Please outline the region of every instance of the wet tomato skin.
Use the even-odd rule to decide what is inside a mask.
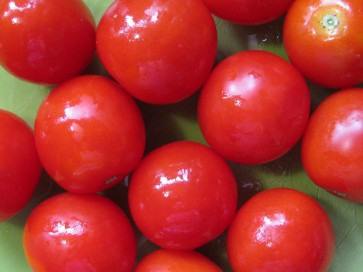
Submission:
[[[136,258],[136,238],[133,228],[125,214],[114,202],[103,196],[95,194],[88,194],[84,195],[68,193],[62,193],[48,198],[35,207],[27,219],[23,233],[23,244],[27,260],[33,271],[52,271],[56,272],[77,271],[105,271],[130,272],[133,266]]]
[[[285,13],[293,2],[293,0],[287,0],[272,2],[268,0],[203,0],[212,13],[221,18],[225,20],[244,25],[259,25],[267,23],[277,19]]]
[[[183,272],[187,271],[192,272],[222,272],[222,270],[212,261],[205,256],[200,253],[196,251],[183,251],[173,250],[159,249],[150,253],[144,257],[140,261],[136,266],[134,272],[153,272],[164,271]]]
[[[0,2],[0,64],[6,69],[14,75],[24,80],[40,84],[58,84],[79,74],[87,67],[92,60],[95,50],[95,22],[91,12],[82,0],[51,0],[53,1],[41,0],[34,1],[26,0],[6,0]]]
[[[263,191],[250,198],[238,211],[227,232],[227,250],[229,261],[234,271],[269,271],[273,272],[288,271],[316,271],[323,272],[327,271],[332,261],[335,249],[335,242],[333,226],[326,212],[315,199],[297,190],[288,188],[275,188]]]
[[[143,119],[140,109],[134,100],[120,86],[110,79],[102,76],[90,75],[76,77],[65,82],[52,90],[39,107],[36,117],[34,129],[37,150],[43,165],[48,174],[61,186],[68,191],[78,193],[89,193],[102,191],[115,185],[128,175],[139,164],[144,152],[146,135]]]
[[[119,0],[114,2],[103,15],[97,29],[96,41],[97,49],[100,59],[108,72],[134,97],[144,102],[154,104],[167,104],[177,102],[186,98],[196,92],[202,85],[213,66],[215,59],[217,47],[217,31],[212,15],[201,1],[189,0],[182,1],[156,0],[137,1],[129,0]]]
[[[8,111],[0,109],[0,114],[0,222],[7,220],[14,216],[26,206],[30,200],[39,182],[41,174],[42,168],[36,149],[34,137],[32,129],[26,122],[17,115]]]
[[[290,61],[297,67],[306,78],[319,85],[330,88],[343,88],[350,87],[363,82],[363,43],[361,27],[363,24],[363,2],[358,0],[339,0],[335,1],[313,0],[296,0],[287,13],[284,23],[283,30],[283,43]]]
[[[208,144],[217,152],[230,161],[246,164],[262,164],[276,159],[287,153],[300,139],[307,124],[310,112],[310,94],[306,82],[298,70],[282,58],[269,52],[258,50],[247,50],[230,56],[218,64],[212,72],[201,90],[198,103],[198,119],[201,130]]]
[[[318,107],[314,112],[311,117],[302,141],[301,153],[303,166],[306,172],[313,182],[322,188],[337,196],[353,201],[363,203],[363,127],[363,88],[349,88],[337,91],[326,98]]]
[[[188,141],[177,141],[159,147],[148,154],[134,172],[131,178],[129,190],[129,203],[131,214],[139,230],[150,240],[161,247],[168,249],[181,250],[192,250],[214,239],[223,232],[231,221],[235,213],[237,202],[237,186],[234,175],[229,166],[222,158],[206,146],[199,143]]]

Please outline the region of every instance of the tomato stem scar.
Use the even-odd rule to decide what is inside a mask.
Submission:
[[[328,14],[324,16],[321,23],[322,23],[323,27],[329,30],[332,30],[336,28],[339,24],[339,20],[337,16],[338,15],[332,14]]]

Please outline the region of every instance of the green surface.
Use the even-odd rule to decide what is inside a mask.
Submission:
[[[279,160],[261,166],[248,166],[232,164],[239,184],[240,204],[257,191],[274,187],[290,187],[298,189],[316,198],[327,211],[334,225],[336,237],[336,253],[329,272],[362,272],[361,259],[363,255],[363,205],[349,202],[333,196],[315,186],[304,173],[300,163],[299,144],[293,150]],[[176,140],[187,139],[204,142],[196,120],[196,110],[197,94],[183,102],[168,106],[159,106],[141,105],[144,113],[147,126],[149,150],[164,143]],[[216,20],[219,37],[218,61],[241,50],[252,49],[262,49],[271,51],[285,58],[286,55],[281,44],[281,20],[266,25],[255,27],[244,27]],[[27,216],[34,206],[49,195],[58,192],[58,188],[45,174],[30,204],[18,215],[12,219],[0,224],[0,271],[13,272],[23,272],[30,271],[23,252],[22,243],[22,229]],[[27,83],[15,78],[0,68],[0,108],[9,110],[17,114],[28,122],[32,127],[38,106],[51,88]],[[229,270],[224,248],[224,235],[199,250],[215,260],[225,271]],[[111,1],[97,1],[85,0],[93,12],[97,23],[103,12]],[[324,98],[329,94],[329,90],[310,84],[313,102],[313,108]],[[121,186],[107,192],[110,197],[118,197],[121,205],[125,208],[125,188]],[[152,244],[139,235],[139,258],[154,248]],[[102,71],[96,61],[88,71],[97,72]]]

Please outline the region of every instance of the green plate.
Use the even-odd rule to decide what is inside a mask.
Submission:
[[[361,260],[363,253],[363,205],[349,202],[338,198],[329,194],[312,183],[303,171],[300,160],[300,149],[299,144],[281,159],[267,164],[256,166],[248,166],[231,164],[238,181],[240,193],[240,204],[255,193],[261,190],[274,187],[288,187],[295,188],[308,194],[318,200],[328,213],[334,225],[336,240],[336,253],[329,272],[358,272],[362,271]],[[168,142],[184,139],[205,142],[196,120],[196,110],[197,94],[184,101],[171,106],[153,106],[140,104],[145,115],[148,137],[147,150]],[[272,23],[255,27],[245,27],[229,23],[216,19],[219,37],[218,61],[241,50],[254,49],[260,49],[267,50],[286,58],[285,52],[282,46],[281,29],[283,18]],[[19,272],[31,271],[25,258],[22,246],[22,230],[27,216],[36,205],[50,195],[61,191],[45,173],[30,204],[19,214],[10,220],[0,223],[0,271]],[[33,126],[35,115],[40,103],[49,92],[50,88],[21,81],[0,68],[0,108],[11,110]],[[226,271],[230,271],[224,247],[225,235],[221,235],[218,239],[203,247],[198,250],[214,260]],[[97,22],[112,0],[99,1],[85,0],[93,13]],[[113,199],[117,198],[120,205],[127,211],[126,189],[121,185],[105,193]],[[331,92],[310,83],[313,109]],[[154,249],[154,245],[139,235],[139,258]],[[96,59],[88,71],[99,74],[104,72]]]

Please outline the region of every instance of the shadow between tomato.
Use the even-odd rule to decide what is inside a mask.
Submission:
[[[41,202],[47,198],[54,195],[65,191],[51,179],[47,173],[43,169],[40,180],[30,201],[27,206],[23,209],[14,217],[9,220],[9,223],[18,226],[22,228],[24,225],[27,218],[33,209]]]
[[[230,55],[244,50],[255,49],[266,49],[280,55],[280,50],[275,49],[281,47],[282,41],[282,29],[284,18],[283,16],[269,23],[253,26],[246,26],[233,23],[215,17],[218,34],[218,46],[217,63]]]
[[[176,103],[165,105],[154,105],[138,102],[138,104],[142,112],[145,121],[147,140],[145,154],[156,148],[168,143],[181,140],[191,140],[199,142],[203,142],[204,139],[199,128],[197,120],[197,105],[199,90],[193,95],[182,101]]]

